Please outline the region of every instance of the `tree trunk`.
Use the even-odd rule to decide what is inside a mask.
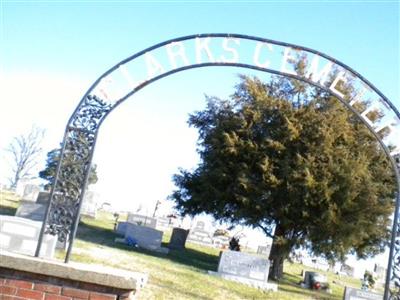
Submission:
[[[18,167],[18,170],[17,170],[15,175],[11,183],[11,188],[14,190],[16,190],[18,183],[20,179],[20,171]]]
[[[284,261],[288,256],[290,252],[290,246],[289,248],[290,241],[287,241],[285,237],[284,230],[278,225],[275,231],[273,242],[269,258],[272,264],[269,274],[269,279],[273,280],[278,281],[283,277],[283,267]]]
[[[283,269],[284,257],[282,256],[276,256],[271,260],[272,264],[272,268],[270,269],[269,278],[273,280],[278,281],[283,277]]]

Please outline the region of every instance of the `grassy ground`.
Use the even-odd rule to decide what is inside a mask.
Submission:
[[[344,285],[356,287],[360,287],[360,281],[356,279],[342,276],[341,278],[329,272],[325,272],[329,280],[332,294],[304,289],[297,284],[302,280],[301,274],[303,269],[312,270],[299,264],[285,264],[285,272],[284,277],[279,283],[278,293],[266,292],[237,283],[221,279],[207,274],[208,270],[217,271],[219,250],[190,243],[186,243],[186,249],[182,251],[171,251],[168,255],[158,254],[149,251],[137,250],[121,244],[117,244],[113,241],[117,236],[113,231],[114,219],[105,213],[101,213],[97,220],[83,218],[79,227],[72,257],[73,261],[96,263],[122,268],[134,271],[145,272],[149,274],[149,282],[141,292],[139,299],[275,299],[289,300],[298,299],[343,299]],[[167,246],[171,232],[166,232],[163,237],[163,246]],[[95,257],[91,253],[96,253]]]
[[[139,295],[139,300],[148,299],[265,299],[283,300],[304,299],[342,299],[343,295],[344,285],[360,287],[360,281],[352,278],[344,277],[340,279],[332,273],[327,273],[333,294],[303,289],[298,284],[302,279],[301,273],[303,269],[313,270],[302,265],[286,263],[284,269],[285,273],[283,278],[279,283],[279,290],[275,293],[262,291],[245,285],[208,275],[207,270],[217,271],[219,250],[190,243],[186,243],[186,249],[182,251],[171,250],[169,254],[158,254],[153,252],[135,249],[122,244],[116,244],[114,241],[117,236],[113,231],[115,220],[111,214],[100,211],[96,219],[82,218],[78,230],[72,253],[71,261],[100,264],[149,274],[149,281]],[[18,203],[13,199],[0,197],[0,214],[12,214],[16,209]],[[163,246],[167,246],[171,232],[166,232],[163,237]],[[62,260],[65,254],[59,251],[56,256]]]

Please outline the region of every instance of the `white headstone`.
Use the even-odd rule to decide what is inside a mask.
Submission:
[[[136,214],[129,213],[127,218],[127,222],[138,225],[149,227],[155,229],[157,224],[157,219],[148,216]]]
[[[269,260],[264,257],[236,251],[228,251],[230,250],[221,252],[221,254],[217,273],[209,271],[210,274],[217,275],[229,280],[231,280],[239,282],[266,290],[277,291],[277,285],[268,282],[269,265],[270,266]]]
[[[270,243],[269,245],[259,246],[258,245],[257,254],[258,254],[266,256],[268,258],[270,254],[271,248],[272,245]]]
[[[198,230],[204,230],[205,228],[205,223],[202,221],[197,221],[196,226],[195,224],[195,229]]]
[[[311,267],[316,269],[325,271],[329,270],[329,264],[326,260],[316,257],[306,257],[302,259],[302,264],[306,266]]]
[[[383,295],[378,294],[367,291],[357,289],[349,287],[345,287],[344,297],[343,300],[381,300],[383,299]]]
[[[22,198],[22,200],[36,202],[38,195],[40,191],[40,187],[36,185],[31,184],[27,184],[24,188],[24,192]]]
[[[228,251],[230,250],[222,252],[219,263],[218,268],[218,272],[237,276],[260,281],[267,282],[268,278],[269,268],[270,265],[269,260],[263,257],[253,255],[237,251]]]
[[[214,236],[213,239],[213,246],[217,248],[226,249],[229,247],[229,243],[230,239],[228,236],[224,236],[220,235],[222,236]]]
[[[376,274],[378,281],[379,282],[384,283],[386,278],[387,269],[385,267],[375,264],[374,271]]]
[[[24,193],[25,187],[29,182],[31,180],[27,179],[20,179],[18,182],[18,183],[15,190],[16,194],[22,197]]]
[[[126,223],[125,239],[130,238],[136,241],[137,245],[145,249],[152,250],[158,250],[161,246],[163,232],[149,227],[137,225],[129,222]]]
[[[213,238],[211,232],[205,230],[205,222],[201,221],[197,221],[197,222],[194,228],[190,230],[189,234],[187,238],[188,241],[203,245],[210,246],[214,245],[213,244]]]
[[[170,218],[164,217],[157,217],[156,222],[156,229],[161,230],[166,230],[172,227],[172,223]]]
[[[81,208],[81,215],[90,216],[88,217],[96,218],[97,208],[97,200],[98,196],[95,192],[91,191],[86,191]]]
[[[341,273],[345,273],[348,276],[353,277],[354,275],[354,268],[346,264],[342,264],[340,270]]]
[[[42,224],[43,223],[23,218],[11,216],[1,216],[0,221],[0,249],[4,250],[33,256],[35,253]],[[49,258],[53,258],[56,245],[57,236],[45,234],[43,240],[41,251],[39,256]]]

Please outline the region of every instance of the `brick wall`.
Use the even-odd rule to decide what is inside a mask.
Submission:
[[[111,300],[134,299],[134,291],[125,290],[121,290],[113,288],[80,282],[76,282],[59,278],[50,277],[23,272],[18,272],[11,270],[0,268],[0,300],[27,300],[29,299],[36,300]]]
[[[111,268],[106,266],[73,262],[66,264],[59,261],[48,260],[5,251],[0,251],[0,300],[27,300],[29,299],[38,300],[133,300],[140,289],[144,287],[148,279],[148,275],[143,273],[120,269]]]

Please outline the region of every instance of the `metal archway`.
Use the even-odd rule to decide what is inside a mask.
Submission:
[[[373,85],[361,75],[346,65],[323,53],[301,46],[247,35],[218,33],[193,35],[167,40],[137,53],[120,62],[99,77],[84,95],[70,118],[66,127],[59,161],[35,256],[39,256],[44,233],[57,234],[60,241],[70,240],[65,260],[68,262],[79,220],[80,209],[87,185],[88,177],[99,128],[109,113],[125,100],[152,82],[175,73],[190,69],[213,66],[225,66],[246,68],[288,77],[308,83],[333,95],[360,119],[370,130],[384,150],[393,167],[397,183],[397,191],[391,242],[385,288],[384,299],[399,299],[399,295],[390,294],[390,283],[400,290],[400,230],[399,217],[400,195],[400,179],[399,170],[393,155],[399,155],[400,148],[389,150],[390,140],[381,140],[379,132],[388,127],[395,135],[400,125],[400,113],[392,103]],[[290,62],[298,56],[304,56],[310,61],[305,74],[300,75],[291,67]],[[356,92],[351,99],[345,99],[339,88],[340,84],[351,80]],[[368,113],[377,109],[384,113],[384,118],[377,125],[368,118]],[[352,106],[356,102],[364,102],[364,98],[370,101],[364,112],[359,112]],[[277,54],[273,47],[281,49],[282,55]],[[138,78],[133,78],[132,74],[138,74]]]

